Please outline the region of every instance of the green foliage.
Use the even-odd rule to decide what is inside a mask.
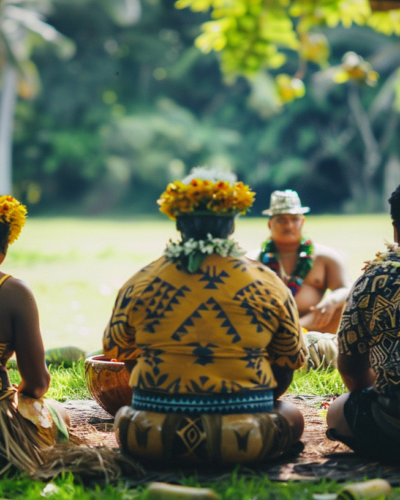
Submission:
[[[63,366],[54,366],[50,365],[50,374],[52,378],[50,388],[47,394],[48,397],[60,401],[64,401],[67,399],[88,399],[90,396],[86,387],[85,376],[85,371],[84,360],[72,364],[72,368],[66,368]]]
[[[255,472],[254,477],[240,475],[241,469],[237,468],[231,475],[217,483],[211,483],[201,484],[202,487],[206,486],[211,488],[225,500],[249,500],[253,499],[262,500],[299,500],[312,499],[314,493],[330,493],[338,491],[340,487],[335,481],[330,482],[324,481],[318,483],[308,482],[306,487],[303,483],[290,482],[286,483],[278,483],[270,481],[267,475],[258,476]],[[185,485],[192,486],[199,486],[193,477],[182,481]]]
[[[320,369],[316,370],[311,370],[308,372],[299,371],[295,372],[294,378],[288,392],[294,394],[304,394],[322,396],[343,394],[346,390],[339,373],[337,369],[329,369],[327,370]]]
[[[392,111],[399,80],[394,77],[399,61],[398,41],[364,27],[343,28],[341,22],[332,30],[323,19],[331,15],[336,19],[348,16],[355,22],[354,2],[323,2],[323,18],[317,25],[311,2],[267,2],[239,0],[217,9],[221,17],[210,17],[203,9],[215,4],[198,0],[196,12],[175,9],[172,0],[143,0],[141,17],[134,28],[118,25],[95,0],[56,0],[47,21],[76,44],[76,51],[72,61],[61,61],[53,54],[40,48],[31,56],[41,75],[42,91],[36,101],[20,101],[16,111],[13,159],[15,195],[28,205],[29,212],[96,214],[117,210],[121,213],[157,213],[156,200],[169,181],[182,177],[198,164],[220,165],[232,169],[259,194],[251,215],[258,215],[272,190],[284,187],[295,188],[315,212],[382,210],[387,199],[386,186],[390,185],[386,162],[391,155],[397,155],[394,138],[398,133],[398,125]],[[238,78],[227,87],[222,83],[217,54],[224,58],[224,50],[203,54],[193,45],[203,23],[221,23],[228,15],[224,10],[235,9],[237,21],[228,28],[240,32],[240,47],[226,46],[226,55],[240,49],[253,58],[252,38],[262,36],[272,52],[263,52],[266,58],[276,51],[283,64],[278,68],[261,69],[248,79]],[[379,148],[379,166],[372,168],[366,166],[367,159],[372,157],[358,124],[368,121]],[[356,121],[348,106],[354,88],[365,114],[361,121]],[[360,66],[346,70],[342,56],[350,50],[359,55]],[[339,86],[333,80],[335,75],[357,74],[363,64],[374,70],[361,72],[363,78],[351,78]],[[270,39],[287,30],[296,35],[296,47]],[[251,10],[258,31],[252,36],[250,19],[240,13],[244,8]],[[375,70],[381,74],[374,90],[364,87]],[[255,18],[257,9],[270,8],[267,18]],[[212,36],[225,36],[223,31],[212,32]],[[239,57],[234,56],[234,64],[241,64]],[[260,26],[266,22],[267,32]]]
[[[9,474],[8,477],[2,477],[0,484],[0,495],[5,498],[19,500],[36,500],[41,497],[62,500],[70,500],[79,498],[81,500],[99,500],[103,499],[112,500],[147,500],[147,492],[145,487],[131,488],[128,481],[113,485],[101,484],[83,485],[79,478],[69,474],[65,474],[46,484],[40,481],[33,481],[22,474]],[[249,469],[244,470],[244,475],[239,467],[231,473],[226,473],[223,479],[217,482],[199,482],[195,475],[189,476],[182,474],[181,484],[193,487],[203,487],[211,488],[220,496],[221,500],[284,500],[288,499],[305,500],[311,500],[314,493],[329,493],[336,492],[343,486],[333,481],[320,480],[315,482],[309,481],[305,482],[275,483],[269,480],[267,476],[260,476],[255,473],[252,478]]]
[[[74,400],[79,399],[89,399],[90,397],[86,386],[85,377],[85,369],[84,360],[73,362],[71,366],[67,363],[60,366],[50,365],[49,369],[51,377],[51,382],[49,390],[46,394],[46,397],[62,402],[68,399]],[[20,377],[16,367],[9,369],[10,379],[12,383],[18,385],[20,381]],[[11,366],[15,366],[12,362]]]
[[[287,91],[294,90],[298,87],[297,74],[303,79],[305,66],[308,60],[326,67],[329,56],[329,46],[323,33],[317,33],[325,27],[334,28],[340,24],[346,28],[356,25],[368,25],[378,32],[388,35],[400,33],[400,11],[372,12],[368,0],[334,0],[330,1],[318,0],[312,2],[301,0],[272,0],[266,1],[252,0],[219,1],[215,0],[177,0],[175,5],[179,9],[190,7],[193,12],[210,12],[211,20],[202,24],[202,33],[196,38],[195,45],[206,54],[213,50],[219,52],[221,68],[229,82],[239,75],[252,79],[261,70],[273,70],[282,67],[287,59],[284,49],[293,51],[297,54],[300,66],[294,77],[278,75],[276,79],[277,93],[282,104],[304,96],[304,92]]]
[[[71,474],[64,474],[50,482],[46,483],[39,481],[32,481],[23,474],[9,474],[9,477],[2,477],[0,484],[0,495],[5,498],[19,500],[36,500],[39,498],[47,498],[61,500],[71,500],[79,498],[81,500],[99,500],[103,499],[112,500],[129,500],[134,498],[141,499],[140,488],[136,490],[127,491],[123,484],[118,485],[96,484],[89,486],[85,486],[79,479]]]

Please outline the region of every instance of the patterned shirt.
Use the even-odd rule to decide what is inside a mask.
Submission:
[[[104,334],[103,342],[105,355],[122,361],[137,359],[130,381],[137,394],[142,390],[168,394],[228,394],[237,393],[242,391],[273,389],[276,385],[271,368],[271,362],[297,370],[304,362],[303,342],[299,330],[297,309],[291,294],[275,274],[262,265],[244,258],[224,257],[214,254],[206,258],[196,273],[190,274],[181,269],[179,265],[162,257],[137,273],[122,287],[118,295],[110,322]]]
[[[376,375],[375,385],[379,391],[388,395],[392,394],[395,389],[400,387],[400,275],[395,267],[389,266],[373,265],[356,281],[348,298],[338,334],[339,352],[346,355],[353,355],[369,353],[370,364]],[[393,257],[400,261],[399,257]]]

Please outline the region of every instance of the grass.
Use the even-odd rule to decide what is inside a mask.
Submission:
[[[323,370],[322,368],[317,370],[312,370],[308,372],[303,372],[299,371],[294,374],[293,380],[288,392],[295,394],[306,394],[320,396],[328,396],[339,395],[347,391],[346,390],[338,371],[334,369]]]
[[[147,263],[159,257],[168,239],[178,237],[172,222],[160,219],[135,219],[113,220],[62,218],[31,218],[27,223],[18,241],[12,245],[2,270],[24,280],[31,286],[39,307],[43,337],[46,349],[74,344],[87,352],[100,349],[102,333],[111,313],[117,291],[127,278]],[[372,258],[377,251],[384,249],[384,240],[392,240],[392,233],[389,216],[384,214],[363,216],[307,216],[305,235],[322,244],[335,248],[342,257],[353,280],[359,276],[364,261]],[[76,499],[96,499],[147,500],[147,491],[131,489],[124,483],[112,486],[84,486],[78,479],[68,475],[55,479],[53,490],[44,483],[31,481],[21,474],[0,480],[0,498],[35,500],[39,498]],[[258,500],[311,499],[313,493],[336,492],[341,485],[334,482],[272,483],[265,477],[244,478],[236,471],[217,483],[207,484],[199,483],[195,476],[186,477],[182,474],[182,484],[214,488],[223,500]],[[73,363],[72,368],[50,367],[52,381],[48,396],[60,401],[67,399],[81,399],[89,397],[84,380],[84,362]],[[342,393],[344,388],[337,371],[314,371],[307,373],[296,373],[289,392],[300,394],[328,395]],[[235,238],[247,250],[257,248],[267,235],[266,218],[243,218],[238,220]],[[18,383],[19,374],[11,369],[12,382]],[[398,487],[390,498],[400,498]]]
[[[147,490],[143,488],[130,489],[122,483],[116,486],[106,485],[95,485],[89,488],[84,485],[71,475],[67,474],[47,484],[39,481],[34,482],[23,476],[17,477],[2,478],[0,485],[0,494],[2,499],[35,500],[42,498],[47,498],[61,500],[99,500],[103,499],[112,500],[148,500]],[[182,478],[181,484],[194,487],[211,488],[219,495],[221,500],[311,500],[314,493],[322,494],[336,492],[341,486],[334,482],[321,481],[317,484],[307,483],[306,487],[297,483],[273,483],[266,477],[244,478],[237,469],[225,479],[216,483],[201,483],[193,476],[189,478]]]

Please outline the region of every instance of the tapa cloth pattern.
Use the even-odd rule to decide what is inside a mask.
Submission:
[[[132,387],[147,391],[171,394],[237,394],[243,391],[251,391],[273,389],[276,385],[271,366],[272,362],[296,370],[305,362],[304,345],[298,322],[297,310],[292,295],[277,276],[263,265],[244,258],[224,258],[214,253],[206,258],[195,274],[189,274],[163,256],[131,277],[119,292],[110,322],[104,334],[104,354],[121,361],[138,359],[129,381]]]

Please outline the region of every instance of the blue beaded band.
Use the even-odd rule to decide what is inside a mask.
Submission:
[[[166,394],[134,388],[132,402],[132,407],[137,410],[164,413],[212,414],[239,414],[268,413],[272,411],[274,406],[273,393],[272,389],[264,390],[256,390],[236,393],[203,395],[195,394]]]

